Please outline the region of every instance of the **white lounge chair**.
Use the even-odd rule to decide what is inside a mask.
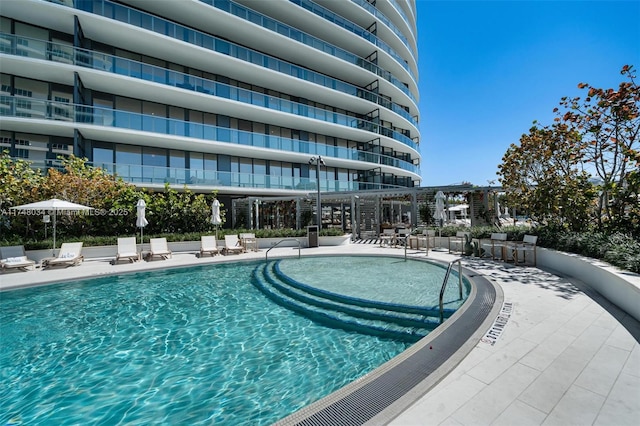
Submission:
[[[155,257],[160,257],[163,259],[167,259],[172,256],[171,250],[169,250],[166,238],[162,237],[163,238],[150,238],[150,250],[147,256],[147,260],[151,260]]]
[[[206,253],[211,254],[209,255],[213,256],[220,253],[217,245],[217,241],[215,236],[201,236],[201,245],[199,255],[200,258]]]
[[[536,250],[537,236],[531,235],[524,235],[522,242],[512,242],[512,255],[515,265],[518,265],[519,259],[519,254],[522,253],[523,263],[526,264],[526,252],[533,252],[533,266],[536,266],[537,261]]]
[[[118,245],[116,257],[112,263],[114,264],[124,259],[128,260],[130,262],[134,262],[140,260],[140,256],[137,250],[136,237],[125,237],[121,238],[118,238]]]
[[[26,271],[31,267],[31,269],[35,269],[36,262],[27,258],[24,247],[25,246],[12,246],[0,247],[0,270],[4,271],[10,269],[16,269]]]
[[[236,253],[241,254],[244,250],[244,249],[237,235],[225,235],[225,246],[223,250],[224,254],[226,255],[230,253]]]
[[[63,243],[61,246],[57,257],[52,259],[43,259],[42,268],[46,268],[56,266],[75,266],[81,263],[84,259],[81,253],[83,244],[82,242],[75,242],[71,243]]]

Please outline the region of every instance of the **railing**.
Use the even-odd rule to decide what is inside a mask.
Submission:
[[[298,244],[298,252],[299,260],[301,257],[301,244],[299,240],[294,238],[286,238],[288,239],[284,239],[280,240],[273,245],[266,251],[265,256],[265,262],[269,261],[268,260],[268,254],[270,250],[276,247],[281,243],[287,241],[296,241]]]
[[[462,293],[462,274],[461,259],[457,259],[449,263],[443,282],[440,293],[439,297],[439,301],[440,323],[442,324],[444,320],[444,314],[443,301],[445,289],[453,266],[457,262],[459,266],[458,274],[459,276],[459,296],[461,300],[463,296]]]
[[[383,97],[360,87],[315,71],[289,63],[280,59],[209,34],[176,23],[121,4],[115,3],[108,0],[76,0],[73,5],[76,9],[151,31],[222,55],[226,55],[265,68],[361,98],[384,106],[388,101]],[[395,60],[407,70],[415,82],[418,80],[401,58]]]

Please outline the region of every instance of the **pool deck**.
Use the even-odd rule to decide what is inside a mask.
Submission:
[[[463,258],[462,264],[491,281],[503,290],[505,306],[512,308],[502,316],[503,322],[475,344],[469,354],[442,380],[393,418],[387,413],[373,418],[368,424],[388,424],[397,426],[420,425],[640,425],[640,323],[605,300],[583,283],[555,275],[535,267],[521,267],[481,259]],[[265,250],[236,255],[196,258],[193,252],[175,253],[171,259],[111,265],[108,259],[88,259],[79,266],[22,272],[0,273],[0,290],[76,279],[147,270],[245,260],[265,259]],[[375,244],[350,244],[346,245],[302,249],[302,255],[379,254],[404,255],[404,249],[382,248]],[[268,258],[298,256],[298,248],[284,247],[271,250]],[[428,258],[448,262],[460,256],[430,250]],[[424,251],[407,250],[408,257],[426,258]]]

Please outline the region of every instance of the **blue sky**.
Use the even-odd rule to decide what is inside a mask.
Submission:
[[[499,181],[496,173],[502,157],[511,143],[518,143],[520,136],[528,131],[535,119],[544,124],[551,124],[554,117],[553,111],[563,96],[578,96],[584,93],[576,87],[581,81],[603,88],[615,88],[623,80],[619,72],[626,63],[640,70],[640,1],[493,1],[417,0],[421,122],[422,186],[448,185],[465,181],[484,186],[491,180]]]

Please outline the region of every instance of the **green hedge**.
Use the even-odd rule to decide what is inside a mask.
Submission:
[[[254,233],[257,238],[302,238],[306,237],[307,233],[306,229],[301,230],[285,229],[262,229],[258,230],[240,229],[222,229],[218,231],[218,238],[223,239],[225,235],[237,235],[240,233]],[[83,247],[112,245],[116,245],[118,237],[130,237],[135,235],[139,243],[140,233],[136,234],[131,234],[116,236],[96,236],[70,237],[57,237],[55,245],[59,248],[63,242],[83,241]],[[53,238],[33,240],[25,240],[14,236],[0,240],[0,246],[24,245],[26,250],[34,250],[47,249],[53,246]],[[202,235],[214,235],[214,232],[193,232],[189,233],[180,233],[144,234],[144,240],[147,244],[150,238],[158,238],[165,237],[168,242],[195,241],[199,241]],[[321,230],[320,236],[339,236],[344,234],[340,229],[334,228],[330,228]]]

